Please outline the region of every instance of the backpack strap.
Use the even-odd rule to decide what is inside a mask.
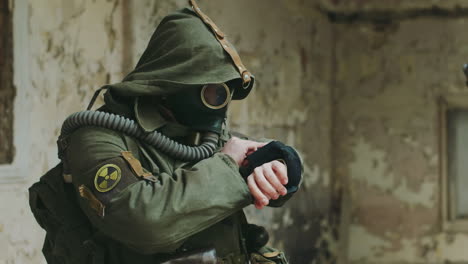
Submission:
[[[95,92],[86,110],[91,110],[97,98],[103,90],[106,90],[110,87],[105,86],[103,87],[102,87],[95,91]]]
[[[68,147],[69,143],[68,142],[68,137],[60,138],[57,141],[58,154],[58,158],[61,160],[62,166],[62,175],[64,182],[68,183],[72,183],[72,175],[69,168],[67,159],[66,158],[66,151]]]

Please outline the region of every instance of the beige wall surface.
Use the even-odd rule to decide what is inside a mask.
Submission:
[[[228,34],[248,66],[258,79],[257,86],[247,101],[234,103],[230,114],[232,127],[236,130],[257,137],[275,138],[296,146],[306,160],[303,190],[282,209],[247,210],[252,222],[261,223],[270,230],[273,245],[286,249],[297,263],[309,263],[314,255],[327,256],[332,247],[334,238],[326,220],[327,212],[330,205],[329,131],[330,127],[329,90],[327,84],[330,77],[331,35],[330,25],[324,16],[318,13],[308,1],[279,1],[273,5],[268,1],[200,1],[200,5],[220,26]],[[16,87],[26,95],[17,99],[22,111],[17,117],[28,116],[27,120],[16,120],[28,128],[24,133],[28,139],[21,143],[26,151],[27,167],[20,175],[21,180],[9,180],[0,185],[0,263],[44,263],[41,250],[44,233],[36,223],[29,209],[27,188],[45,172],[58,162],[56,151],[56,142],[61,124],[69,114],[84,109],[95,90],[104,84],[118,81],[133,67],[159,21],[171,11],[186,5],[186,1],[66,0],[15,0],[14,3],[26,3],[27,17],[22,17],[27,26],[25,31],[14,34],[26,34],[19,46],[27,45],[28,49],[16,49],[16,58],[24,58],[26,63],[14,71],[30,73],[20,77],[23,84]]]
[[[107,81],[118,81],[121,77],[121,15],[116,1],[89,1],[39,0],[29,1],[27,5],[23,5],[24,0],[13,1],[15,8],[26,8],[29,16],[20,18],[27,23],[26,32],[16,32],[19,42],[13,45],[22,47],[26,45],[28,49],[15,49],[15,59],[26,59],[26,63],[14,69],[22,79],[17,89],[25,93],[25,98],[18,98],[22,113],[15,112],[15,117],[27,118],[27,122],[16,120],[24,125],[25,133],[14,131],[15,136],[23,136],[16,148],[26,148],[27,168],[21,171],[22,175],[14,175],[22,180],[14,179],[0,185],[0,263],[45,263],[41,251],[44,233],[35,221],[29,209],[27,188],[45,172],[58,162],[56,148],[56,143],[61,123],[67,115],[84,108],[94,90]],[[28,77],[22,74],[29,71]],[[24,39],[21,34],[27,34]]]
[[[369,24],[335,25],[335,35],[340,36],[336,51],[336,77],[333,95],[335,115],[334,152],[336,177],[340,179],[343,189],[341,243],[345,258],[351,263],[449,263],[465,263],[468,259],[468,235],[461,233],[447,233],[443,231],[441,219],[441,190],[439,170],[438,97],[442,95],[467,93],[461,68],[468,59],[468,37],[465,33],[468,20],[464,18],[433,18],[427,17],[381,25]]]

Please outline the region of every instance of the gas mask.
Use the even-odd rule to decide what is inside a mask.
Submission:
[[[188,127],[194,131],[203,132],[212,132],[220,134],[225,120],[228,106],[232,98],[234,89],[223,83],[217,84],[207,84],[197,89],[186,90],[182,92],[171,95],[166,98],[165,105],[172,113],[177,122]]]

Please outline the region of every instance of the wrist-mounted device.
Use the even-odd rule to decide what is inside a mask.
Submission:
[[[246,157],[248,164],[244,166],[239,169],[241,175],[245,178],[252,174],[255,168],[260,166],[266,163],[276,160],[280,160],[284,161],[287,167],[288,180],[288,184],[285,186],[288,194],[296,192],[300,183],[302,175],[302,170],[301,161],[298,154],[293,148],[282,143],[278,141],[273,141],[268,144],[260,148],[256,151]]]

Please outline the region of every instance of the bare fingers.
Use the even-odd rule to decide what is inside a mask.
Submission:
[[[258,148],[260,148],[266,145],[267,143],[262,142],[258,142],[249,140],[244,140],[245,144],[246,144],[247,150],[246,154],[249,155],[258,150]]]
[[[254,199],[255,208],[260,209],[269,204],[269,199],[278,199],[280,195],[286,195],[287,191],[284,185],[288,183],[287,170],[286,165],[278,161],[273,161],[256,168],[252,174],[248,176],[247,181],[249,189]]]
[[[266,178],[268,181],[276,191],[277,192],[281,195],[286,195],[287,193],[287,191],[283,184],[281,182],[280,177],[278,177],[277,173],[275,173],[272,167],[273,166],[265,166],[264,169],[264,174]]]
[[[283,185],[286,185],[288,182],[287,168],[285,164],[279,161],[273,161],[269,163],[272,165],[272,168],[275,173],[275,174]]]
[[[263,193],[257,185],[257,184],[254,178],[254,174],[250,174],[247,178],[248,187],[254,199],[254,201],[256,208],[260,209],[264,206],[268,205],[269,201],[269,197],[268,197],[264,194]]]
[[[267,166],[260,166],[255,169],[253,174],[254,176],[255,181],[257,185],[264,195],[265,195],[275,200],[279,197],[278,193],[275,189],[270,183],[267,179],[265,175],[267,171],[267,169],[266,171]]]

